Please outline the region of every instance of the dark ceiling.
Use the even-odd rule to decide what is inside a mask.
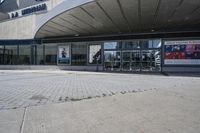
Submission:
[[[93,35],[126,34],[148,32],[178,31],[199,31],[200,27],[200,0],[99,0],[74,8],[68,11],[64,12],[57,16],[51,19],[40,28],[35,37],[38,38],[54,37],[71,36],[88,36]]]

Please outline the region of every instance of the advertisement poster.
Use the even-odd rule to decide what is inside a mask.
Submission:
[[[61,64],[69,64],[70,62],[70,57],[69,46],[68,45],[66,46],[59,46],[58,49],[58,63]]]
[[[191,40],[189,41],[166,41],[164,45],[164,63],[167,65],[200,65],[200,40]]]

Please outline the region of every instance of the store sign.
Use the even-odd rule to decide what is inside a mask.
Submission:
[[[59,46],[58,49],[58,63],[61,64],[69,64],[70,60],[70,51],[69,53],[70,50],[69,45],[65,45],[67,46]]]
[[[44,3],[42,4],[30,7],[23,9],[18,12],[19,11],[11,13],[11,18],[15,18],[21,16],[33,13],[41,11],[43,11],[47,10],[47,6],[46,3]]]
[[[166,41],[164,45],[164,64],[169,65],[200,65],[200,40],[188,40],[186,41]]]

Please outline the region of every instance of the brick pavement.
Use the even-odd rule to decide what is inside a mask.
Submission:
[[[0,71],[0,110],[10,109],[47,104],[62,102],[75,101],[86,99],[102,97],[114,95],[118,93],[122,93],[123,94],[128,92],[131,93],[154,90],[159,89],[172,88],[189,86],[191,84],[195,85],[199,85],[199,78],[191,77],[171,77],[160,75],[119,74],[108,73],[72,72],[58,71],[60,72],[19,72],[13,71],[9,72],[5,71]]]

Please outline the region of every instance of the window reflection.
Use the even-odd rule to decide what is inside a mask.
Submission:
[[[75,43],[71,45],[72,49],[72,58],[71,56],[72,60],[72,65],[86,65],[87,63],[87,45],[79,43]]]
[[[4,46],[0,46],[0,65],[3,64],[4,64]]]
[[[108,50],[111,49],[121,49],[121,44],[117,42],[105,42],[104,45],[104,49]]]
[[[44,46],[42,45],[38,45],[37,48],[37,57],[36,64],[41,65],[45,64],[44,63],[44,48],[43,50]]]
[[[45,64],[49,65],[53,65],[57,64],[57,44],[46,44],[45,47]]]
[[[105,62],[109,62],[120,61],[121,57],[121,56],[120,52],[114,51],[105,51],[104,54],[104,60]]]
[[[18,47],[17,45],[8,45],[6,46],[5,47],[5,51],[3,51],[3,48],[2,51],[2,55],[3,53],[4,52],[4,64],[10,65],[14,65],[18,63],[18,49],[17,51]]]
[[[142,53],[142,70],[145,71],[160,71],[161,67],[161,59],[160,50],[143,50]]]
[[[105,51],[104,54],[105,70],[109,70],[114,71],[112,70],[116,71],[120,71],[121,67],[121,61],[120,63],[121,59],[121,53],[118,51]]]
[[[161,48],[161,40],[142,40],[141,43],[141,45],[143,49],[154,48]]]
[[[20,45],[19,48],[19,64],[26,65],[32,64],[31,63],[31,45]]]
[[[122,46],[123,50],[127,50],[140,49],[140,46],[138,41],[124,41],[122,44]]]

